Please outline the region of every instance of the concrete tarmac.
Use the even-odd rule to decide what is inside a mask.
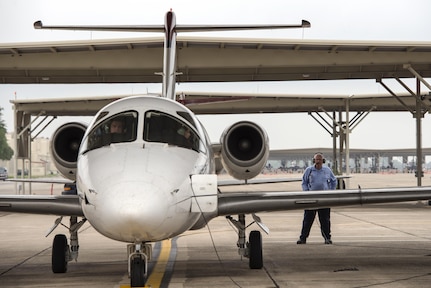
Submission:
[[[165,269],[170,278],[163,283],[164,287],[353,287],[429,287],[431,280],[431,227],[430,206],[423,202],[415,202],[331,209],[333,245],[325,245],[316,219],[306,246],[296,244],[301,227],[303,210],[258,214],[271,231],[269,235],[262,234],[263,240],[264,268],[260,270],[249,270],[248,259],[241,259],[236,248],[237,234],[224,217],[213,219],[205,229],[187,232],[173,240],[174,246],[169,253],[176,258]],[[45,234],[53,224],[56,216],[48,216],[0,213],[0,287],[127,287],[129,281],[127,273],[126,244],[108,239],[100,235],[87,223],[79,230],[80,254],[77,262],[70,263],[66,274],[52,274],[51,269],[51,249],[53,234],[45,239]],[[357,174],[350,181],[352,186],[360,182],[362,188],[398,186],[414,186],[416,180],[412,174],[364,175]],[[252,189],[289,190],[299,190],[299,183],[253,186]],[[427,173],[423,180],[423,185],[431,185],[431,176]],[[5,194],[5,190],[9,183],[0,183],[0,193]],[[51,193],[49,184],[45,190],[35,191],[39,194]],[[60,227],[54,233],[66,233],[66,228]],[[254,223],[247,231],[259,229]],[[151,265],[157,264],[157,254]],[[158,285],[149,283],[153,288]],[[62,221],[67,225],[68,219]]]

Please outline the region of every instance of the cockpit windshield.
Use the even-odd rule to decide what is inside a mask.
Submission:
[[[159,142],[182,147],[194,150],[199,152],[199,138],[192,128],[177,118],[165,113],[158,111],[146,111],[145,117],[144,140],[150,142]]]
[[[127,111],[115,115],[104,120],[95,126],[91,131],[88,136],[87,148],[86,151],[95,149],[100,147],[109,145],[112,143],[131,142],[136,140],[137,134],[137,127],[138,119],[136,111]]]

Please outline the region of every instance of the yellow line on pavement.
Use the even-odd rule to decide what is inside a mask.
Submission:
[[[161,249],[160,254],[158,258],[158,260],[154,268],[152,273],[148,279],[147,284],[154,288],[159,287],[160,287],[162,280],[166,270],[166,265],[168,264],[169,258],[171,251],[171,239],[167,239],[169,240],[164,240],[161,244]]]

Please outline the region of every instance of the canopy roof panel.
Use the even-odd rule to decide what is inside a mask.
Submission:
[[[385,42],[302,40],[256,39],[185,37],[179,35],[177,47],[177,71],[181,74],[176,78],[180,82],[276,81],[305,80],[370,79],[414,77],[403,65],[410,64],[423,77],[431,77],[431,42]],[[46,43],[13,43],[0,45],[0,83],[20,84],[31,83],[160,83],[162,78],[154,73],[162,71],[163,49],[163,37],[152,38],[54,42]]]
[[[416,109],[416,97],[408,94],[399,95],[397,100],[394,96],[381,94],[369,95],[339,95],[271,94],[221,93],[195,92],[177,92],[178,101],[183,101],[187,107],[197,114],[230,114],[253,113],[276,113],[334,111],[345,111],[347,100],[349,104],[349,111],[407,111]],[[10,101],[15,105],[16,111],[35,116],[40,114],[54,116],[94,116],[99,109],[113,101],[131,95],[116,95],[115,96],[87,97],[14,100]],[[421,96],[422,109],[426,112],[431,110],[431,98],[428,93]]]

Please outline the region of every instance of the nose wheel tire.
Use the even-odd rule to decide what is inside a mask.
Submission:
[[[145,259],[143,259],[142,255],[137,255],[133,257],[132,257],[130,261],[131,261],[130,269],[131,269],[130,273],[131,281],[131,287],[141,287],[145,286],[146,278],[145,271],[146,271],[145,267],[146,263],[145,264]]]

